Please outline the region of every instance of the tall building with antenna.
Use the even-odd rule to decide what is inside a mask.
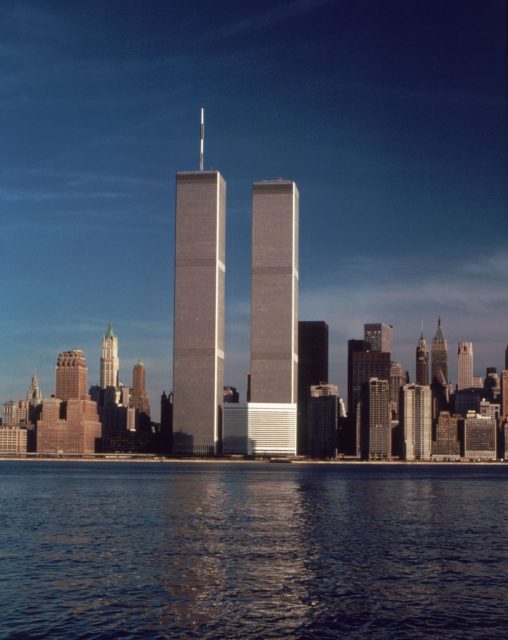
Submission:
[[[204,113],[201,109],[200,144],[200,170],[195,172],[180,172],[176,177],[175,281],[174,288],[173,392],[174,453],[193,455],[214,455],[221,451],[224,362],[225,233],[226,199],[226,182],[218,171],[205,171],[203,157]]]

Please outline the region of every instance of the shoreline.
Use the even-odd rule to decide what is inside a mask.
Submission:
[[[172,458],[154,455],[124,454],[111,454],[96,456],[77,455],[71,456],[63,454],[44,455],[30,454],[8,455],[2,454],[0,458],[0,462],[12,461],[49,462],[72,462],[81,463],[85,462],[104,463],[148,463],[179,464],[183,463],[204,464],[275,464],[284,466],[288,464],[305,465],[355,465],[428,466],[503,466],[506,462],[501,460],[489,461],[450,460],[444,461],[431,460],[421,461],[389,460],[366,460],[350,459],[328,460],[294,459],[281,460],[280,458],[274,459],[210,458]]]

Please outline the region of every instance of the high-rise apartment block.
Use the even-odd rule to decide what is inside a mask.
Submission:
[[[78,349],[66,351],[59,354],[56,367],[56,390],[55,394],[57,398],[63,401],[80,398],[87,395],[87,367],[85,358],[82,350]]]
[[[457,389],[461,390],[473,387],[473,344],[469,341],[462,341],[458,343],[458,378]]]
[[[299,321],[298,326],[298,433],[297,441],[298,445],[298,453],[305,455],[310,453],[310,445],[308,425],[308,407],[311,395],[311,386],[319,385],[328,381],[328,324],[323,321]]]
[[[298,324],[298,226],[299,194],[295,183],[291,181],[277,180],[258,182],[253,185],[251,343],[251,372],[250,401],[256,403],[297,403]]]
[[[106,335],[102,339],[102,347],[100,363],[100,388],[104,389],[107,387],[117,387],[119,384],[118,375],[119,369],[118,346],[118,338],[114,335],[111,324],[109,324]]]
[[[404,440],[404,459],[409,460],[430,460],[432,451],[432,403],[430,386],[410,384],[406,384],[402,389],[401,398],[400,419]]]
[[[429,353],[427,343],[422,330],[416,349],[416,384],[421,385],[429,385]]]
[[[139,361],[133,366],[132,381],[132,385],[130,397],[130,406],[137,410],[138,412],[146,414],[148,417],[150,414],[150,406],[148,396],[146,390],[146,374],[143,362]]]
[[[173,409],[174,451],[178,453],[202,455],[212,455],[220,452],[222,427],[224,359],[225,231],[226,199],[226,183],[218,171],[177,173],[176,187],[175,288],[173,362]]]

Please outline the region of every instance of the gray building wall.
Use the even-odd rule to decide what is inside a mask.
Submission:
[[[251,363],[250,401],[254,403],[297,403],[298,267],[298,209],[299,195],[295,182],[278,180],[254,183],[253,188],[252,260]]]
[[[218,171],[178,173],[176,181],[175,287],[173,378],[173,424],[175,452],[202,455],[219,453],[222,427],[224,352],[225,223],[226,183]]]

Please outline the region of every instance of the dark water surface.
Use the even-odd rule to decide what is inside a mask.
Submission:
[[[301,465],[190,463],[76,463],[31,461],[0,463],[0,638],[232,638],[508,638],[508,466]]]

